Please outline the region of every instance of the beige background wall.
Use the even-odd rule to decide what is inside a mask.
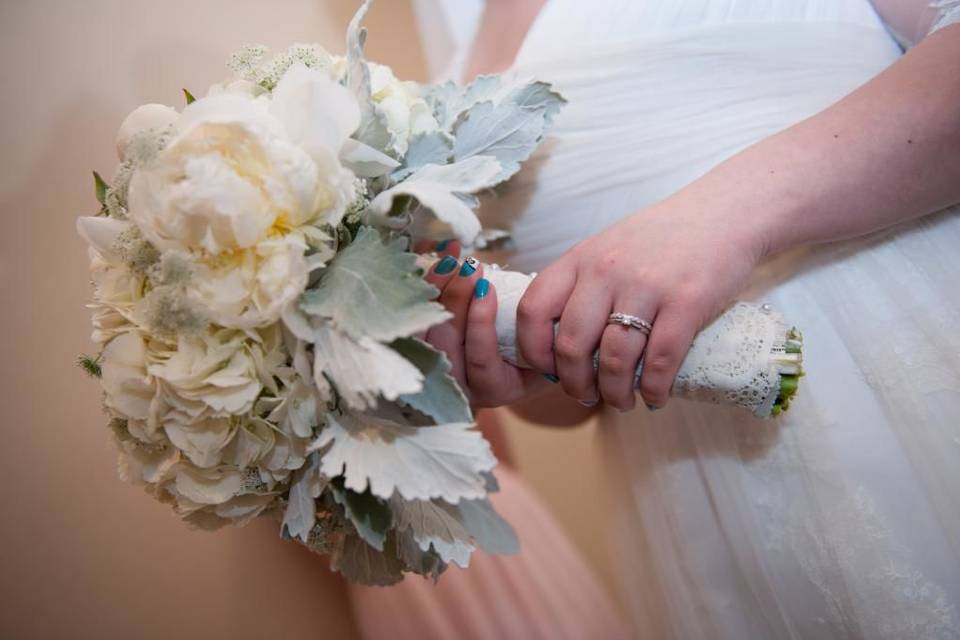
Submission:
[[[357,3],[353,0],[85,0],[4,0],[0,5],[0,263],[3,419],[0,443],[0,638],[352,637],[347,601],[338,579],[329,573],[323,560],[294,545],[278,541],[274,523],[259,522],[247,528],[208,534],[189,531],[169,510],[116,479],[114,450],[103,427],[97,386],[73,366],[77,353],[88,350],[89,319],[84,305],[89,295],[85,248],[74,232],[75,217],[95,212],[90,170],[112,175],[114,130],[128,111],[145,101],[181,105],[181,86],[200,92],[224,75],[224,61],[239,45],[256,42],[279,48],[296,41],[316,41],[340,51],[344,28]],[[609,564],[596,540],[595,520],[604,507],[590,430],[552,434],[510,424],[520,466],[544,494],[585,552],[609,578]],[[371,57],[389,61],[400,76],[423,80],[425,70],[408,1],[380,0],[369,19]]]

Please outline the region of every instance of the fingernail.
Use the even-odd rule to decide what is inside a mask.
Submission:
[[[435,251],[444,251],[448,246],[451,240],[447,239],[440,242],[435,246]]]
[[[479,262],[476,258],[472,257],[465,258],[465,260],[459,272],[459,276],[468,277],[474,273],[477,269]]]
[[[484,298],[488,294],[490,284],[488,280],[484,278],[480,278],[476,283],[474,291],[474,297],[478,299]]]
[[[435,273],[440,274],[446,274],[451,272],[458,264],[457,259],[449,255],[443,258],[435,267]]]
[[[652,404],[647,403],[646,406],[649,411],[656,411],[660,409],[661,408],[657,406]]]
[[[554,383],[554,384],[559,383],[560,380],[558,376],[554,374],[548,374],[543,374],[543,377],[549,381],[549,382]]]
[[[597,405],[597,401],[588,401],[578,400],[579,403],[583,406],[589,408],[591,408]]]

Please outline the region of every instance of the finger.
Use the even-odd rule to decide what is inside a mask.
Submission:
[[[512,403],[548,384],[541,374],[532,371],[519,369],[503,360],[499,352],[496,328],[497,299],[494,285],[485,279],[478,279],[474,289],[474,296],[469,309],[464,352],[466,380],[475,403],[481,406],[494,406]]]
[[[438,298],[449,282],[454,278],[460,267],[459,261],[453,256],[447,255],[435,263],[424,277],[426,281],[434,286],[438,289]]]
[[[435,348],[445,353],[451,365],[450,374],[455,378],[462,389],[467,390],[467,381],[465,376],[463,338],[462,333],[458,332],[451,322],[447,321],[430,329],[424,339]]]
[[[439,241],[433,240],[420,240],[414,246],[414,252],[420,254],[436,253],[438,256],[451,255],[459,257],[462,247],[458,240],[443,240]]]
[[[517,338],[519,350],[523,360],[533,368],[545,374],[556,374],[556,367],[554,357],[554,324],[559,319],[576,284],[576,272],[564,262],[556,262],[535,277],[520,300],[517,311]]]
[[[645,351],[640,386],[640,392],[649,409],[657,409],[663,407],[668,401],[671,389],[680,367],[700,326],[699,315],[688,305],[676,304],[659,309]]]
[[[460,335],[462,344],[465,337],[468,310],[474,293],[475,284],[482,276],[482,265],[476,258],[468,257],[462,263],[455,276],[451,277],[438,300],[447,310],[453,314],[453,318],[449,321]]]
[[[449,320],[432,328],[427,332],[426,340],[435,347],[446,352],[452,364],[453,374],[463,388],[467,388],[464,370],[463,348],[467,315],[475,281],[481,277],[480,262],[470,257],[461,264],[457,263],[452,256],[446,256],[435,269],[448,272],[439,275],[444,279],[443,288],[438,300],[452,315]],[[460,267],[451,270],[451,261]]]
[[[580,279],[570,297],[561,317],[555,343],[555,360],[560,383],[566,394],[589,406],[600,400],[596,385],[596,372],[594,362],[594,355],[598,348],[612,306],[612,295],[600,281]]]
[[[647,342],[647,332],[628,325],[612,324],[608,321],[601,339],[597,384],[600,395],[604,402],[622,411],[630,410],[636,405],[636,369]],[[629,296],[618,298],[612,307],[616,311],[636,316],[649,322],[653,321],[655,314],[655,305],[652,300],[644,300],[644,294],[639,292]]]

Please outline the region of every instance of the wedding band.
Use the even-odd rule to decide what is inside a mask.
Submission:
[[[608,318],[608,324],[619,324],[623,326],[637,329],[647,335],[649,335],[653,328],[651,323],[636,316],[619,312],[612,312]]]

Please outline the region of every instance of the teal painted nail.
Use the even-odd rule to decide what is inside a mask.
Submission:
[[[451,272],[458,265],[457,259],[448,255],[443,258],[435,267],[435,273],[443,275]]]
[[[480,278],[476,283],[474,293],[475,298],[480,299],[485,297],[489,291],[490,282],[484,278]]]
[[[547,379],[549,381],[554,384],[559,383],[560,380],[558,376],[554,374],[543,374],[543,377]]]
[[[448,246],[450,242],[449,238],[448,240],[444,240],[438,243],[435,247],[435,251],[444,251]]]
[[[477,266],[478,262],[475,258],[469,257],[464,261],[459,272],[459,276],[465,277],[469,277],[477,270]]]

